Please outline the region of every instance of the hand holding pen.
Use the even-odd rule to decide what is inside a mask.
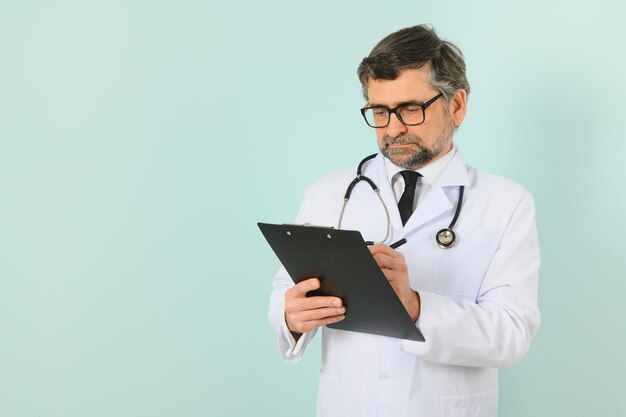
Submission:
[[[375,244],[368,247],[376,262],[385,276],[414,322],[419,318],[420,310],[420,301],[418,293],[411,288],[409,282],[408,267],[405,258],[403,254],[394,250],[406,242],[404,238],[388,246],[383,244]]]

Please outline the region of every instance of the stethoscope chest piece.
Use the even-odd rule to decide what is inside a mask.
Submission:
[[[437,243],[440,248],[445,249],[452,247],[455,243],[456,237],[454,231],[449,228],[445,228],[436,233],[436,239]]]

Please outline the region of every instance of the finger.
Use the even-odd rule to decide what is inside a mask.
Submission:
[[[343,306],[342,300],[340,298],[328,296],[319,296],[315,297],[303,297],[299,298],[295,297],[286,297],[285,302],[285,312],[291,317],[300,313],[312,310],[316,310],[322,308],[332,308],[337,309]],[[339,311],[333,314],[342,314]]]
[[[394,282],[401,279],[401,276],[396,270],[384,268],[380,268],[382,272],[385,277],[392,285],[393,287]]]
[[[294,315],[294,320],[301,322],[314,321],[318,321],[326,319],[326,318],[345,314],[346,310],[345,307],[329,307],[317,309],[302,311]]]
[[[327,322],[333,322],[338,318],[345,315],[345,308],[339,309],[329,309],[325,312],[312,310],[312,311],[297,312],[290,315],[285,313],[285,317],[288,327],[291,331],[295,331],[301,333],[308,331],[325,324]]]
[[[287,291],[291,296],[300,297],[305,297],[307,292],[320,288],[320,282],[318,278],[311,278],[300,282],[291,288]]]
[[[315,296],[313,297],[309,297],[300,300],[300,304],[302,308],[307,310],[320,308],[327,307],[341,307],[343,303],[341,299],[337,297],[327,296]]]
[[[298,331],[299,333],[303,333],[311,331],[319,327],[327,325],[338,322],[345,319],[345,315],[341,315],[333,316],[320,320],[316,320],[304,322],[300,324]]]
[[[375,245],[369,246],[369,249],[372,254],[372,255],[379,254],[385,254],[393,258],[403,257],[403,255],[399,252],[397,250],[393,249],[386,245],[382,244],[377,244]]]
[[[386,254],[382,253],[378,253],[373,255],[376,262],[381,269],[395,269],[401,264],[400,260],[393,258]]]

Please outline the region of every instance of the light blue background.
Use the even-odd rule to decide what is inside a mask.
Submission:
[[[626,107],[623,7],[619,1],[370,1],[320,2],[134,1],[0,1],[0,417],[314,415],[320,351],[317,343],[298,365],[282,364],[266,321],[267,300],[278,262],[255,226],[257,221],[293,221],[305,186],[327,171],[352,164],[376,150],[374,132],[365,126],[358,111],[362,103],[355,67],[381,37],[404,26],[432,22],[441,36],[458,44],[465,53],[472,90],[468,116],[456,139],[468,163],[519,181],[535,195],[543,259],[539,295],[544,320],[528,356],[514,368],[501,371],[501,416],[625,416],[624,385],[626,340],[623,305],[626,283],[623,119]]]

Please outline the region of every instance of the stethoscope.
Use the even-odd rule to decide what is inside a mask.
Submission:
[[[346,207],[354,188],[360,181],[364,181],[368,183],[380,201],[384,209],[387,221],[385,238],[380,243],[384,243],[388,241],[391,233],[391,222],[388,209],[381,196],[380,191],[376,184],[369,178],[362,174],[362,169],[365,163],[377,156],[379,154],[373,154],[363,159],[359,164],[357,168],[357,174],[354,180],[348,185],[344,198],[344,202],[340,214],[337,228],[341,230],[341,225]],[[436,234],[435,239],[439,247],[446,249],[452,247],[456,241],[456,235],[453,229],[458,219],[462,207],[464,191],[464,186],[459,186],[459,194],[454,216],[448,227],[440,230]]]

